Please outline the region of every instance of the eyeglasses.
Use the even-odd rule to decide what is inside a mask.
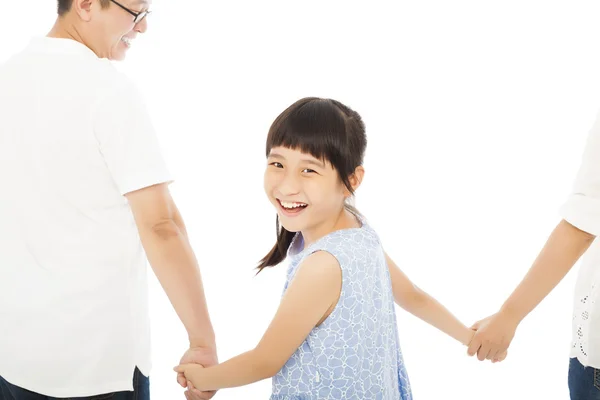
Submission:
[[[134,16],[134,24],[138,24],[140,22],[147,16],[152,12],[148,11],[143,11],[139,13],[133,11],[114,0],[110,0],[110,1],[118,6],[133,16]]]

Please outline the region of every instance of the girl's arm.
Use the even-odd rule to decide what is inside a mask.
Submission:
[[[339,299],[342,283],[341,269],[338,262],[330,253],[319,251],[309,256],[303,261],[283,297],[276,315],[256,348],[215,366],[207,368],[192,364],[185,364],[175,368],[177,372],[184,373],[186,379],[192,383],[195,388],[202,392],[246,385],[274,376],[285,364],[306,338],[314,327],[327,317]]]
[[[440,303],[428,294],[413,284],[387,254],[385,254],[387,264],[390,272],[394,296],[396,303],[405,310],[452,337],[462,343],[463,345],[468,346],[474,334],[474,332],[463,324]]]

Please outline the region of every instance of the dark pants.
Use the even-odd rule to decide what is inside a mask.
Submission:
[[[130,391],[104,394],[88,397],[61,399],[62,400],[150,400],[149,378],[145,376],[136,368],[133,378],[133,382],[134,392]],[[13,385],[9,383],[0,376],[0,400],[59,400],[59,399],[38,394]]]
[[[568,382],[569,386],[571,400],[600,400],[600,370],[590,367],[585,367],[575,358],[571,358],[570,361]]]

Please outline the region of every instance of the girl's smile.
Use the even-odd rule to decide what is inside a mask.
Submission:
[[[295,202],[283,201],[277,198],[278,210],[282,214],[288,217],[293,217],[297,216],[303,212],[308,206],[308,204],[299,202]]]

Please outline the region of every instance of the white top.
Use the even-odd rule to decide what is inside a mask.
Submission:
[[[151,367],[147,288],[147,262],[125,193],[155,184],[170,181],[148,114],[136,89],[108,60],[100,59],[84,45],[69,39],[39,38],[0,68],[0,221],[0,375],[12,384],[52,397],[80,397],[117,391],[133,390],[132,379],[135,366],[148,376]]]
[[[600,368],[600,290],[600,239],[596,239],[583,257],[575,292],[573,323],[573,338],[571,352],[571,357],[576,357],[585,366]],[[573,192],[561,209],[562,217],[571,224],[580,229],[596,236],[600,236],[600,113],[593,127],[590,132],[584,153],[581,166],[576,179]]]

